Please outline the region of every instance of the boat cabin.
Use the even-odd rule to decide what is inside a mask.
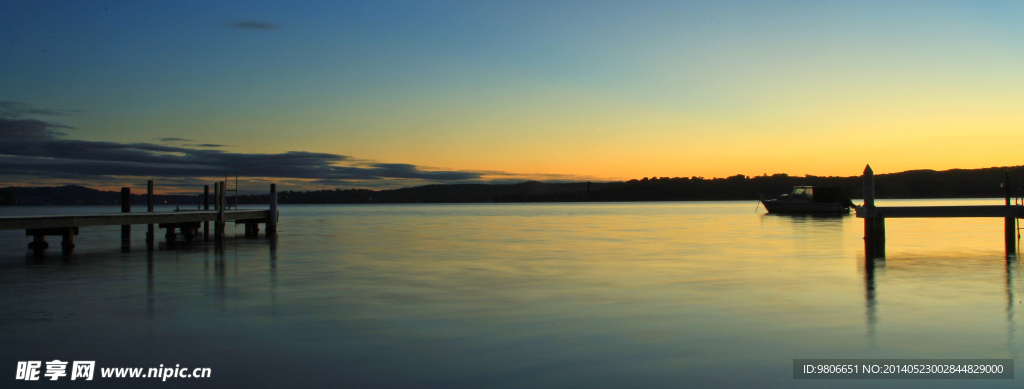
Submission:
[[[813,203],[843,203],[847,200],[840,187],[800,186],[795,186],[791,193],[780,196],[779,201],[805,201]]]

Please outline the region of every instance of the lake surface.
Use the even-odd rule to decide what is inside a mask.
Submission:
[[[210,367],[209,379],[101,379],[63,384],[78,387],[144,386],[363,387],[569,388],[640,387],[1020,387],[1024,377],[1013,380],[792,380],[793,358],[1013,358],[1024,353],[1024,333],[1017,335],[1024,292],[1021,265],[1003,252],[1002,219],[887,219],[887,259],[865,261],[862,218],[765,215],[754,201],[565,204],[283,205],[277,242],[243,238],[244,228],[229,226],[229,240],[168,246],[163,240],[153,252],[145,250],[145,226],[134,226],[131,251],[120,250],[120,227],[82,228],[74,254],[62,257],[56,236],[44,258],[32,257],[23,231],[0,231],[0,367],[8,372],[0,386],[13,386],[16,361],[93,360],[100,367]],[[0,207],[0,215],[118,212],[118,207],[25,207]],[[938,205],[1003,204],[998,198],[967,200],[881,200],[878,205]],[[19,382],[30,387],[46,386],[38,382]]]

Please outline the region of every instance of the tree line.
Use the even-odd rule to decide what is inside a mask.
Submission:
[[[532,181],[515,184],[440,184],[385,190],[355,189],[329,189],[306,191],[284,191],[279,193],[278,202],[282,204],[345,204],[414,203],[548,202],[746,200],[775,197],[788,192],[795,186],[839,186],[848,197],[856,199],[863,198],[863,185],[861,176],[790,176],[786,174],[756,176],[735,175],[723,178],[683,177],[648,177],[621,182],[591,182],[547,183]],[[977,169],[956,169],[943,171],[919,170],[875,175],[876,198],[980,198],[1003,197],[1006,191],[1002,186],[1008,171],[1011,178],[1011,196],[1024,195],[1024,166]],[[79,186],[34,188],[16,187],[0,188],[0,204],[95,205],[120,203],[120,193],[100,191]],[[155,195],[156,204],[195,205],[204,203],[201,195]],[[238,204],[268,204],[269,194],[238,196]],[[132,194],[132,204],[146,204],[145,194]]]

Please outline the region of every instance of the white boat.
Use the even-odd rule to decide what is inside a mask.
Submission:
[[[840,187],[797,186],[788,194],[784,194],[773,200],[760,200],[769,213],[848,213],[854,205],[851,200],[844,195]]]

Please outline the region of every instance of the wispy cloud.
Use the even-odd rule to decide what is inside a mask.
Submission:
[[[526,176],[496,171],[471,171],[431,168],[411,164],[385,163],[338,154],[295,151],[280,153],[240,153],[218,150],[225,145],[208,143],[193,144],[191,139],[173,137],[155,138],[161,143],[125,143],[68,139],[65,130],[74,128],[54,122],[24,117],[35,112],[78,112],[70,110],[35,109],[26,104],[6,102],[0,114],[0,182],[20,182],[28,185],[61,182],[74,182],[87,185],[106,185],[113,183],[135,182],[156,177],[166,184],[191,185],[224,177],[225,173],[242,176],[253,182],[264,180],[279,183],[281,188],[302,189],[333,187],[391,188],[440,183],[501,183],[520,182],[526,179],[552,181],[587,180],[583,177],[547,175]]]
[[[359,182],[371,187],[376,183],[392,186],[394,180],[409,180],[418,182],[433,183],[480,179],[482,175],[478,172],[428,169],[409,164],[381,163],[355,159],[346,155],[297,151],[278,153],[234,153],[210,148],[223,146],[218,144],[180,145],[191,140],[182,138],[158,138],[162,144],[148,143],[126,143],[65,139],[66,134],[57,130],[71,127],[36,119],[0,118],[0,166],[0,175],[103,181],[116,177],[162,177],[173,179],[211,177],[221,177],[226,172],[237,173],[242,176],[303,180],[307,182]],[[30,108],[18,112],[28,112]]]
[[[258,21],[240,21],[228,24],[225,26],[232,28],[254,30],[268,30],[279,29],[280,27],[276,24]]]
[[[0,139],[5,139],[4,143],[33,140],[48,140],[67,135],[63,132],[56,129],[58,128],[69,128],[65,126],[55,125],[44,121],[33,119],[14,119],[0,118]]]
[[[0,101],[0,126],[1,130],[0,138],[6,141],[54,139],[67,135],[62,130],[73,129],[73,127],[32,118],[25,118],[30,115],[45,116],[60,116],[74,114],[80,112],[75,110],[63,110],[40,108],[36,108],[26,103],[22,103],[6,101]]]
[[[36,108],[29,104],[25,103],[6,101],[0,101],[0,117],[12,119],[18,119],[26,115],[61,116],[66,116],[81,113],[77,110],[61,109]]]

